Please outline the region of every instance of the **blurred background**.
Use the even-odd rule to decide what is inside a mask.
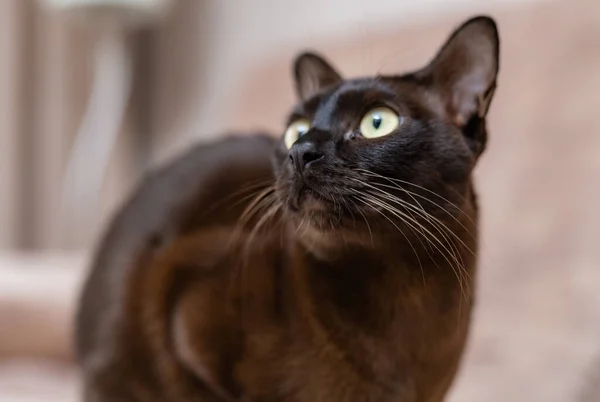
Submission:
[[[591,395],[594,360],[600,357],[600,6],[599,0],[251,0],[235,1],[209,0],[66,1],[0,0],[0,401],[78,401],[78,383],[71,350],[71,321],[76,297],[97,237],[111,215],[146,171],[200,141],[207,141],[232,132],[265,129],[279,136],[293,97],[289,66],[295,54],[310,47],[322,53],[347,76],[402,72],[424,66],[454,27],[473,14],[491,14],[498,22],[501,38],[501,68],[496,95],[489,118],[490,143],[475,173],[483,215],[479,297],[471,337],[461,374],[452,391],[450,402],[512,401],[543,402],[599,402],[600,394]]]

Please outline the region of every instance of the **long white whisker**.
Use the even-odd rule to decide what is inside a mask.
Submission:
[[[375,189],[378,195],[385,198],[391,202],[397,204],[414,211],[418,215],[432,225],[435,230],[439,233],[453,250],[455,254],[460,258],[462,266],[464,263],[462,256],[457,247],[457,246],[448,235],[450,235],[461,243],[463,247],[473,255],[475,254],[464,242],[462,239],[451,230],[440,220],[423,209],[420,209],[409,203],[389,193],[379,189]]]
[[[475,223],[471,217],[457,205],[435,192],[422,186],[400,179],[387,177],[365,169],[356,169],[356,170],[372,176],[380,178],[385,180],[393,184],[400,183],[415,187],[420,189],[428,193],[437,197],[450,205],[455,208],[468,219],[471,223]],[[417,193],[413,193],[414,195],[431,202],[433,201]],[[409,191],[401,187],[394,187],[405,191]],[[436,205],[440,207],[438,203],[433,203]],[[446,211],[449,215],[453,216],[453,215]]]
[[[418,253],[412,243],[406,235],[388,216],[378,209],[370,205],[369,202],[373,202],[376,200],[369,200],[369,198],[361,195],[360,200],[366,205],[370,207],[370,208],[378,213],[390,222],[402,235],[406,240],[413,251],[419,265],[422,275],[424,287],[427,288],[427,286],[423,267],[420,259]]]
[[[468,228],[453,214],[441,205],[433,200],[427,197],[417,193],[409,190],[397,184],[389,185],[378,183],[377,185],[380,187],[395,189],[398,189],[404,192],[410,196],[417,197],[428,202],[438,208],[446,214],[461,226],[472,238],[476,238]],[[462,215],[466,216],[469,221],[473,222],[472,218],[467,215],[464,211],[456,207]],[[421,208],[423,206],[420,204]]]
[[[373,234],[369,223],[367,218],[364,214],[360,209],[361,208],[357,208],[357,211],[360,213],[364,220],[369,232],[372,246],[374,247],[375,246],[374,243]]]
[[[471,279],[470,275],[464,267],[464,260],[457,246],[448,235],[448,233],[459,239],[457,240],[462,243],[466,249],[474,255],[474,254],[464,242],[443,223],[433,216],[424,211],[420,210],[409,203],[394,196],[389,194],[380,194],[380,196],[384,197],[391,202],[397,203],[407,208],[411,208],[420,216],[433,226],[434,229],[441,235],[443,239],[450,248],[449,252],[453,257],[454,260],[458,260],[457,265],[466,276]]]
[[[466,300],[466,295],[463,284],[462,277],[460,274],[462,271],[460,263],[458,259],[442,241],[429,230],[422,225],[412,217],[406,213],[401,211],[382,200],[370,197],[370,201],[389,211],[395,216],[403,221],[408,226],[416,230],[422,229],[429,236],[424,236],[448,263],[454,271],[458,279],[462,294]],[[448,254],[454,260],[454,264],[448,256]],[[431,239],[435,240],[437,243],[431,241]],[[440,249],[441,246],[444,250]],[[458,266],[458,272],[456,269]]]
[[[418,204],[420,208],[417,208],[413,205],[399,198],[380,188],[360,180],[355,180],[363,185],[383,193],[390,197],[391,200],[410,208],[415,211],[422,214],[427,215],[427,220],[434,220],[438,225],[442,227],[464,246],[471,254],[475,256],[475,252],[471,250],[459,236],[448,228],[440,219],[427,212],[423,207],[413,196],[413,195],[421,197],[437,206],[454,219],[459,225],[463,227],[472,238],[475,238],[468,229],[449,212],[439,205],[431,200],[416,193],[414,193],[399,186],[378,185],[381,186],[398,189],[404,192],[408,195]],[[385,178],[384,176],[377,175],[380,177]]]

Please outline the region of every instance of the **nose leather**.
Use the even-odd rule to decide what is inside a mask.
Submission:
[[[324,152],[320,149],[319,149],[315,143],[311,141],[299,144],[293,148],[292,157],[294,165],[298,172],[301,173],[313,163],[320,160],[324,158]]]
[[[327,155],[327,144],[329,144],[331,140],[330,134],[324,131],[316,130],[311,130],[298,141],[294,144],[290,152],[290,156],[293,162],[294,167],[297,172],[301,174],[307,169],[318,162],[323,161]]]

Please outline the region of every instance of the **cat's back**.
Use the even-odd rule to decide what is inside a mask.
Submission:
[[[217,255],[223,234],[232,228],[254,194],[272,183],[271,156],[274,141],[264,134],[244,137],[232,137],[211,144],[198,146],[147,176],[125,205],[112,220],[98,248],[87,280],[84,286],[76,322],[76,332],[77,352],[84,371],[84,378],[96,377],[95,372],[127,370],[127,362],[116,363],[119,359],[118,342],[134,326],[127,314],[127,299],[131,297],[132,284],[140,283],[157,274],[149,268],[156,257],[184,236],[200,231],[213,233],[212,255]],[[130,344],[143,343],[141,339],[129,339]]]

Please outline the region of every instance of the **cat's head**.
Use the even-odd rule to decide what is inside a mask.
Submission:
[[[287,129],[276,152],[275,163],[278,196],[296,223],[319,233],[383,230],[399,223],[410,226],[411,219],[419,219],[419,209],[444,220],[444,214],[460,214],[459,207],[470,201],[471,173],[486,144],[485,118],[495,89],[499,63],[499,39],[494,21],[486,17],[477,17],[466,22],[455,31],[427,66],[415,72],[402,75],[345,79],[321,57],[311,53],[302,54],[295,60],[294,73],[298,103],[290,115]]]

